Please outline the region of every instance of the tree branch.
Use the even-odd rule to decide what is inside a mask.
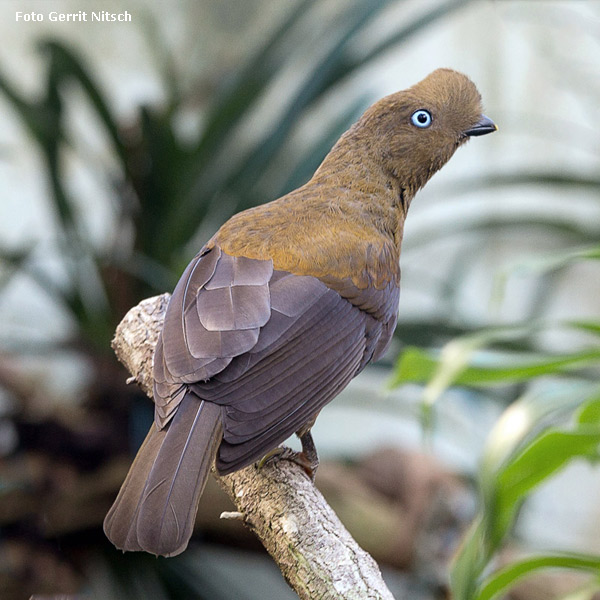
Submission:
[[[287,460],[274,464],[268,464],[259,470],[254,465],[223,477],[214,475],[233,501],[246,525],[253,530],[278,565],[286,579],[302,600],[318,598],[329,600],[366,599],[393,600],[393,596],[386,587],[378,567],[370,555],[360,548],[301,468]],[[135,381],[148,396],[152,397],[152,358],[169,299],[168,293],[142,301],[129,311],[117,328],[112,345],[118,358],[132,374],[131,381]]]

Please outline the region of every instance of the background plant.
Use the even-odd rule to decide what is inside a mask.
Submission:
[[[16,338],[4,340],[6,357],[46,356],[69,348],[85,355],[93,371],[83,408],[40,420],[29,412],[31,392],[16,368],[0,368],[0,381],[16,401],[9,416],[18,443],[11,456],[16,468],[3,471],[0,500],[4,505],[2,524],[7,547],[48,548],[50,561],[76,563],[82,548],[107,548],[100,531],[100,523],[123,474],[107,475],[112,459],[136,446],[148,425],[151,406],[123,384],[125,376],[112,355],[110,340],[125,311],[145,297],[172,289],[188,260],[217,226],[234,212],[277,197],[306,180],[341,133],[371,101],[368,89],[346,96],[333,117],[320,123],[319,131],[298,153],[293,138],[323,101],[353,74],[393,47],[404,44],[425,28],[469,4],[469,0],[435,1],[422,12],[405,20],[362,53],[356,40],[393,1],[343,3],[327,13],[327,23],[314,0],[299,0],[239,67],[225,75],[209,98],[197,99],[200,84],[183,86],[175,74],[173,58],[159,36],[151,38],[166,95],[163,103],[138,107],[132,121],[119,118],[108,95],[81,50],[58,39],[42,39],[37,46],[44,63],[39,92],[25,95],[5,72],[0,72],[0,93],[19,117],[24,130],[34,142],[47,180],[54,268],[50,270],[36,240],[22,247],[0,248],[0,291],[7,292],[16,280],[29,278],[69,316],[72,328],[63,338],[42,343]],[[198,590],[198,571],[192,583],[186,571],[190,558],[162,567],[144,557],[133,557],[114,564],[96,551],[94,559],[104,566],[89,576],[100,597],[180,597],[188,593],[219,595]],[[108,145],[110,160],[95,165],[95,175],[110,192],[112,232],[100,241],[93,239],[83,203],[70,186],[69,154],[86,161],[85,144],[71,123],[73,99],[81,99]],[[272,89],[300,55],[305,65],[295,87],[285,90],[274,113],[256,128],[256,120]],[[182,130],[181,120],[200,103],[203,117],[197,133]],[[77,492],[61,493],[64,471],[70,472]],[[39,469],[18,468],[32,453],[42,461]],[[107,589],[101,574],[105,567],[114,576]],[[317,42],[311,30],[328,30]],[[52,530],[47,521],[62,521],[61,528]],[[88,571],[90,562],[77,568]]]
[[[526,555],[518,560],[502,561],[501,552],[509,544],[520,509],[530,495],[572,461],[583,460],[598,463],[600,447],[600,385],[598,381],[600,362],[600,320],[592,319],[559,323],[527,323],[516,326],[483,330],[455,338],[435,353],[412,347],[403,352],[390,383],[391,387],[410,382],[423,383],[423,415],[427,426],[431,426],[435,404],[450,386],[466,387],[481,392],[487,388],[502,386],[511,398],[520,390],[519,398],[509,405],[488,436],[477,476],[480,506],[478,515],[462,543],[451,570],[452,597],[458,600],[488,600],[501,597],[520,581],[540,571],[552,569],[568,569],[590,574],[589,580],[572,598],[592,598],[600,587],[600,556],[563,550]],[[509,272],[556,273],[582,261],[597,261],[600,257],[600,246],[590,246],[524,261],[498,276],[500,292]],[[580,349],[559,354],[535,350],[535,335],[553,326],[587,333]]]

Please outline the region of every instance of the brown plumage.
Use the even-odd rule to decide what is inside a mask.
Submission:
[[[154,356],[155,421],[104,524],[106,534],[118,548],[171,556],[184,551],[192,532],[198,501],[213,461],[221,475],[255,462],[297,431],[302,438],[307,466],[317,467],[309,431],[317,415],[371,360],[377,360],[387,348],[396,324],[400,274],[399,262],[404,220],[414,195],[469,137],[495,131],[495,125],[482,115],[480,95],[468,77],[449,69],[439,69],[411,88],[391,95],[374,104],[339,140],[308,183],[278,200],[240,213],[227,221],[191,262],[174,291]]]

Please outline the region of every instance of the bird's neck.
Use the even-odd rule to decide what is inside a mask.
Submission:
[[[403,228],[409,206],[416,191],[409,185],[402,183],[391,168],[374,153],[368,142],[354,139],[356,135],[351,128],[338,142],[324,159],[307,186],[323,189],[322,198],[331,199],[344,210],[353,211],[375,224],[381,232],[391,238],[400,251]]]
[[[392,172],[388,172],[374,156],[360,146],[357,150],[348,136],[352,128],[333,148],[309,182],[279,199],[237,214],[221,227],[207,246],[219,245],[223,251],[233,256],[272,260],[274,268],[300,275],[308,275],[320,278],[335,276],[338,280],[350,279],[360,290],[373,285],[377,289],[383,289],[391,282],[398,284],[400,275],[399,263],[404,221],[413,193],[402,187]]]

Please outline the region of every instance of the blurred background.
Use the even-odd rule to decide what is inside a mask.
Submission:
[[[393,346],[383,361],[367,369],[320,417],[313,434],[322,459],[316,483],[360,544],[377,559],[396,598],[433,599],[473,597],[487,572],[530,552],[580,553],[589,558],[600,553],[600,473],[594,465],[599,446],[600,280],[600,2],[571,0],[177,0],[151,3],[140,0],[98,0],[92,9],[131,14],[131,22],[51,22],[48,14],[93,10],[80,0],[1,0],[0,5],[0,588],[1,598],[64,594],[93,598],[296,598],[252,534],[217,515],[231,507],[214,483],[203,496],[193,544],[181,557],[166,559],[117,552],[104,538],[100,525],[152,420],[152,403],[131,386],[109,347],[114,329],[129,308],[144,298],[171,290],[190,258],[230,214],[281,195],[307,181],[337,137],[377,98],[412,85],[441,65],[467,73],[482,92],[486,113],[499,125],[499,133],[471,141],[431,182],[412,205],[403,244],[400,318]],[[592,598],[599,581],[594,567],[528,579],[510,591],[510,598]],[[473,519],[489,524],[509,505],[507,523],[485,538],[486,551],[471,572],[452,560]],[[512,501],[498,499],[508,472],[521,484]],[[16,12],[43,14],[44,21],[16,21]],[[515,423],[515,408],[526,408],[527,417]]]

